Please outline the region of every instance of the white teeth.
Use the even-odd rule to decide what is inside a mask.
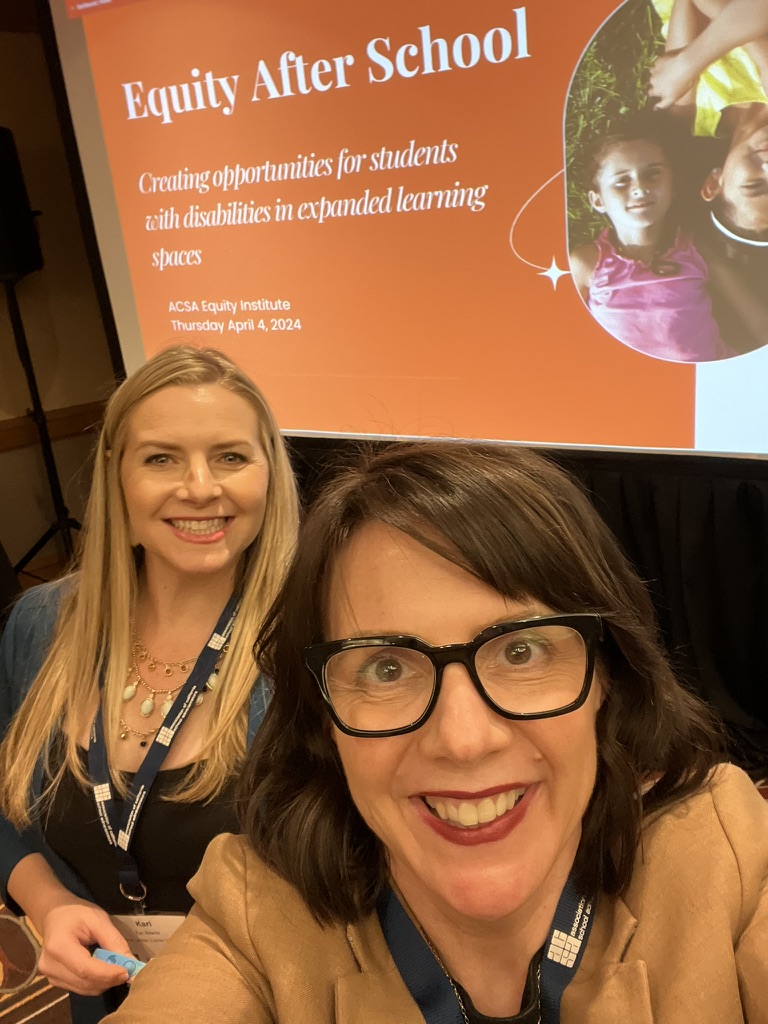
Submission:
[[[477,806],[468,802],[462,801],[459,805],[458,811],[459,821],[464,827],[474,826],[479,823],[478,812]]]
[[[489,798],[485,798],[477,809],[478,823],[487,823],[493,821],[497,816],[495,801]]]
[[[462,801],[457,803],[424,797],[425,801],[441,820],[447,821],[452,825],[465,828],[473,828],[492,822],[514,807],[526,792],[526,788],[516,788],[492,797],[486,797],[476,801]]]
[[[227,519],[223,517],[201,520],[172,519],[170,521],[174,528],[182,532],[193,534],[204,535],[214,533],[223,529],[226,525]]]

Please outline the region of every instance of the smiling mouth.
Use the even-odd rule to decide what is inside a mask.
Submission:
[[[422,797],[423,802],[434,816],[457,828],[473,829],[490,824],[514,808],[522,799],[527,791],[526,787],[513,789],[477,800],[463,800],[459,801],[429,797]]]
[[[213,534],[222,531],[230,521],[232,517],[219,517],[208,519],[169,519],[168,522],[177,530],[184,533],[202,536]]]

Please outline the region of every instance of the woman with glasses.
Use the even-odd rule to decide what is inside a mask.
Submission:
[[[274,680],[274,697],[240,784],[244,836],[216,838],[190,888],[198,904],[167,948],[138,978],[113,1024],[149,1024],[159,1019],[270,1022],[441,1024],[617,1024],[765,1024],[768,1018],[768,809],[750,780],[735,767],[720,765],[717,734],[705,709],[678,684],[658,645],[649,595],[588,501],[564,474],[534,453],[514,448],[425,444],[394,446],[334,478],[308,514],[292,569],[256,650]]]

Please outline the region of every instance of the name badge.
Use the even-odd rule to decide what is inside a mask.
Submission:
[[[137,915],[112,915],[111,920],[119,932],[123,935],[133,954],[137,959],[147,962],[162,951],[169,940],[186,918],[183,914],[141,914]]]

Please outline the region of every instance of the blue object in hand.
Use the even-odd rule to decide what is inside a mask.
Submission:
[[[126,968],[129,978],[133,978],[146,964],[138,959],[124,956],[118,953],[100,948],[96,948],[92,954],[93,958],[98,959],[106,963]]]

